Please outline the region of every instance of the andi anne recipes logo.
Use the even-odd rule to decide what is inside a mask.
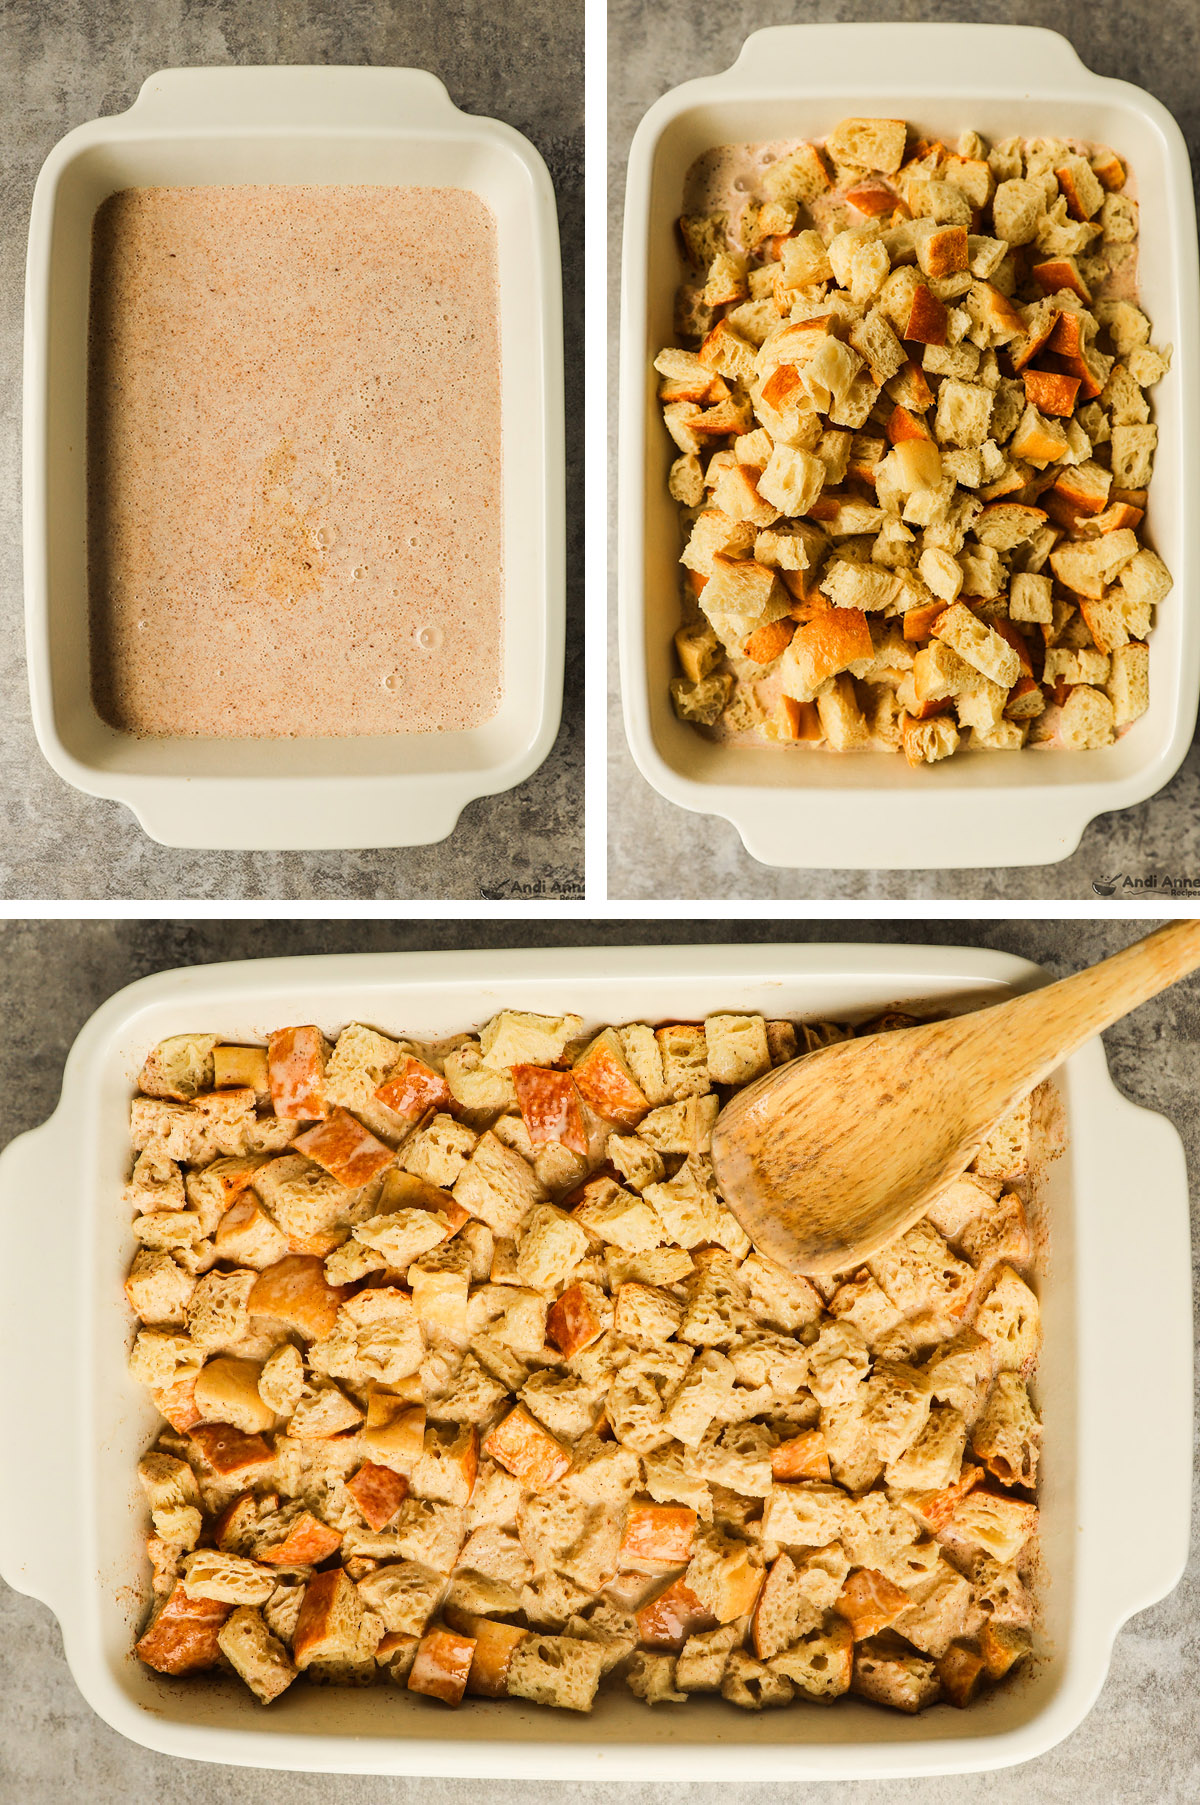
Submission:
[[[1092,888],[1095,895],[1105,899],[1137,893],[1151,892],[1171,896],[1200,896],[1200,877],[1183,877],[1154,873],[1141,877],[1118,873],[1110,877],[1093,880]]]

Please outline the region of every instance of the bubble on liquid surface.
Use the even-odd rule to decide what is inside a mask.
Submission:
[[[136,630],[140,633],[145,632],[148,627],[148,622],[143,619],[136,622]]]
[[[360,579],[366,576],[367,570],[366,566],[357,565],[352,568],[351,575],[353,579]]]
[[[334,546],[337,536],[335,529],[331,526],[326,524],[316,528],[312,534],[313,542],[319,550],[329,550]]]
[[[416,629],[414,633],[414,641],[418,648],[425,651],[434,651],[440,648],[443,643],[444,635],[441,629],[434,625],[425,625]]]
[[[400,680],[399,674],[395,672],[390,672],[383,675],[381,679],[381,687],[386,691],[393,693],[399,688]]]

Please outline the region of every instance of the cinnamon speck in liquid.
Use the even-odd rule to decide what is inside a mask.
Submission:
[[[130,189],[111,196],[97,212],[93,245],[88,411],[88,535],[93,699],[109,724],[136,734],[179,737],[322,737],[460,730],[493,717],[501,694],[503,609],[500,366],[495,218],[476,194],[455,189],[307,185]]]

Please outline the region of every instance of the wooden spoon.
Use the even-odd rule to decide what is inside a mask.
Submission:
[[[721,1113],[713,1131],[712,1160],[723,1197],[757,1248],[791,1273],[822,1275],[855,1267],[917,1221],[941,1191],[964,1171],[994,1126],[1071,1053],[1098,1032],[1200,965],[1200,920],[1187,920],[1166,926],[1093,968],[988,1008],[954,1018],[837,1043],[780,1066],[737,1093]]]

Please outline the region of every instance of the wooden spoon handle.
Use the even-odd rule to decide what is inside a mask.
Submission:
[[[988,1036],[989,1054],[997,1063],[1007,1055],[1026,1072],[1030,1089],[1088,1039],[1200,966],[1200,920],[1188,919],[1165,926],[1095,966],[1018,997],[972,1018],[977,1032]]]

